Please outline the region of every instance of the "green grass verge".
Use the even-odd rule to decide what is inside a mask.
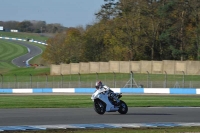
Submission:
[[[3,108],[88,108],[93,107],[93,103],[91,99],[91,95],[30,95],[26,96],[18,95],[17,96],[13,95],[1,95],[0,107]],[[199,96],[191,95],[187,96],[175,95],[172,96],[166,95],[122,95],[124,96],[120,99],[126,102],[129,107],[171,107],[175,107],[179,106],[184,107],[200,107],[200,98]]]
[[[23,46],[14,44],[14,43],[4,40],[0,39],[0,73],[11,70],[12,69],[17,68],[16,66],[12,64],[12,60],[17,57],[22,55],[28,52],[27,48]]]
[[[180,75],[172,74],[167,74],[169,75],[161,74],[145,74],[135,73],[134,76],[135,79],[139,81],[147,81],[147,79],[150,81],[165,81],[166,78],[168,82],[169,81],[183,81],[184,78],[184,81],[200,81],[200,75],[186,75],[178,74]]]
[[[43,75],[48,74],[49,76],[50,72],[50,68],[40,68],[28,67],[26,68],[19,68],[13,69],[7,72],[5,72],[1,73],[5,76],[14,76],[14,74],[18,76],[27,76],[23,79],[21,80],[23,81],[28,81],[26,80],[30,75],[30,74],[34,76]],[[7,79],[3,80],[6,81],[6,80]]]
[[[29,64],[43,64],[45,66],[49,66],[49,63],[42,58],[42,52],[41,54],[35,57],[29,61]],[[46,45],[43,45],[35,43],[31,43],[31,44],[36,46],[42,49],[42,51],[45,51],[46,47]]]

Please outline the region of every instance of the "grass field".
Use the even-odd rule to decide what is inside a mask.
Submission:
[[[4,94],[6,95],[1,95],[0,106],[2,108],[85,108],[92,107],[93,105],[91,99],[91,95],[27,95],[29,96],[20,95],[14,96],[16,95],[8,95]],[[169,95],[124,95],[121,99],[125,101],[129,107],[166,107],[173,106],[173,107],[177,106],[186,107],[200,107],[200,97],[196,95]]]

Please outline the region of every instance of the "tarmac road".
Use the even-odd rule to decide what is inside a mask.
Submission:
[[[18,109],[0,109],[0,126],[8,126],[31,125],[44,125],[65,124],[83,124],[108,123],[112,123],[116,124],[120,123],[133,123],[164,122],[184,122],[189,123],[193,122],[200,123],[200,108],[174,107],[163,107],[165,108],[159,107],[152,108],[144,107],[130,107],[128,112],[126,115],[122,115],[117,112],[112,112],[108,113],[107,111],[104,115],[99,115],[92,109],[94,108],[50,108]]]
[[[27,66],[26,63],[27,60],[31,59],[31,58],[36,56],[42,53],[42,49],[41,49],[38,47],[34,45],[32,45],[26,42],[22,41],[17,41],[11,40],[13,41],[17,44],[25,46],[29,51],[30,52],[26,54],[16,58],[12,60],[12,63],[17,66],[20,67],[25,67]]]

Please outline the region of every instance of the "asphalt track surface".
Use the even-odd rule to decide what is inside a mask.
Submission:
[[[17,66],[20,67],[26,67],[26,61],[42,53],[42,49],[40,49],[40,48],[36,46],[31,44],[24,41],[14,41],[13,39],[13,43],[14,42],[17,44],[27,47],[27,48],[29,51],[27,54],[23,55],[12,60],[12,63]],[[11,41],[10,39],[9,41]]]
[[[200,108],[196,108],[178,107],[155,107],[151,108],[147,107],[130,107],[128,112],[126,115],[122,115],[117,112],[107,112],[103,115],[99,115],[91,108],[42,108],[20,109],[0,109],[0,126],[9,126],[32,125],[46,125],[69,124],[87,124],[108,123],[112,123],[116,124],[120,123],[143,123],[154,122],[158,123],[165,122],[171,122],[200,123]]]

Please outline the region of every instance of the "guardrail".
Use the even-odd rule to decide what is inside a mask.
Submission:
[[[192,94],[200,94],[200,88],[112,88],[112,90],[116,93],[134,94],[183,94],[187,95]],[[5,88],[0,88],[0,92],[1,94],[8,93],[14,94],[15,93],[51,93],[61,93],[65,94],[69,93],[82,94],[90,94],[94,93],[95,89],[96,88],[30,88],[24,88],[20,89],[10,88],[3,89]]]
[[[28,41],[25,39],[15,38],[5,37],[1,37],[0,35],[0,39],[14,40],[23,41]],[[32,40],[27,40],[30,42],[36,43],[44,45],[48,45],[46,43],[38,41]]]

